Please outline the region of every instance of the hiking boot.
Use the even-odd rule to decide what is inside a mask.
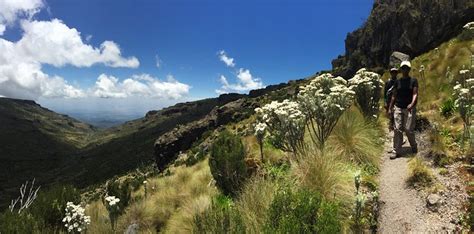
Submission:
[[[396,153],[396,151],[395,150],[391,150],[390,153],[390,157],[388,158],[393,159],[391,160],[398,158],[396,157],[400,157],[400,155]]]

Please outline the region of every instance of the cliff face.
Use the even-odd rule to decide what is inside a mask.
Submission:
[[[474,0],[375,0],[371,13],[364,25],[360,28],[353,32],[349,33],[345,41],[346,50],[344,56],[340,56],[331,62],[335,73],[344,77],[351,77],[360,67],[381,68],[386,67],[389,62],[389,58],[392,52],[399,51],[414,57],[434,48],[443,42],[450,39],[461,32],[464,24],[474,20]]]

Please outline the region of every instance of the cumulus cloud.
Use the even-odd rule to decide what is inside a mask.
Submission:
[[[235,92],[243,92],[255,89],[263,88],[264,86],[260,78],[256,77],[253,76],[248,69],[246,69],[240,68],[237,74],[237,82],[235,83],[229,83],[226,77],[223,75],[220,76],[220,81],[222,85],[223,86],[219,89],[215,91],[220,94],[224,93]]]
[[[43,0],[2,0],[0,3],[0,35],[3,35],[3,33],[6,29],[6,27],[13,24],[20,18],[24,18],[31,19],[44,5]]]
[[[139,66],[139,60],[134,57],[123,57],[119,47],[114,41],[105,41],[98,47],[86,44],[82,39],[79,31],[74,28],[70,28],[59,19],[54,19],[50,21],[36,21],[29,18],[21,20],[21,28],[23,32],[21,39],[15,42],[0,37],[0,95],[13,98],[32,99],[36,100],[40,97],[61,98],[75,98],[87,95],[84,91],[70,84],[62,77],[49,75],[43,72],[42,65],[47,64],[57,67],[68,65],[79,67],[89,67],[95,64],[103,64],[110,67],[124,67],[135,68]],[[12,7],[3,9],[1,4],[10,4],[9,1],[0,1],[0,21],[8,23],[12,22],[23,15],[32,16],[39,8],[25,6],[21,7]],[[0,31],[5,30],[0,25]],[[14,9],[27,9],[22,11]],[[18,2],[29,2],[24,0]]]
[[[24,32],[23,36],[17,43],[17,52],[23,55],[41,63],[48,64],[59,67],[69,64],[78,67],[89,67],[94,64],[101,63],[111,67],[124,67],[135,68],[139,66],[139,62],[137,58],[133,57],[126,58],[122,57],[120,49],[118,45],[112,41],[105,41],[97,48],[84,43],[78,31],[74,28],[70,28],[57,18],[50,21],[23,21],[21,25]]]
[[[122,81],[113,76],[109,76],[105,74],[101,74],[98,78],[97,82],[90,92],[93,97],[109,98],[143,97],[167,99],[179,99],[187,96],[191,87],[189,85],[176,81],[173,76],[169,75],[166,81],[160,80],[148,74],[144,74],[134,75]]]
[[[220,50],[222,51],[219,51],[218,55],[220,60],[225,63],[228,67],[235,67],[234,59],[228,56],[224,50]]]

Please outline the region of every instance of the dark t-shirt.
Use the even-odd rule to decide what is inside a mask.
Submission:
[[[400,108],[407,108],[408,105],[412,102],[413,94],[413,90],[416,86],[418,89],[418,82],[416,78],[407,77],[409,78],[404,78],[398,79],[395,83],[396,92],[395,105]]]

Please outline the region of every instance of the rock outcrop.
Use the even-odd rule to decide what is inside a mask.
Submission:
[[[224,125],[233,121],[237,121],[248,117],[256,106],[253,102],[246,98],[242,98],[219,107],[214,108],[210,113],[201,119],[177,127],[159,137],[154,144],[155,154],[155,161],[158,168],[161,172],[166,166],[177,158],[179,152],[189,149],[193,143],[199,139],[206,131],[213,130],[220,126]]]
[[[346,50],[344,56],[340,56],[332,62],[334,73],[346,77],[351,77],[360,67],[381,68],[387,67],[390,56],[395,50],[407,54],[411,57],[415,57],[436,47],[443,42],[448,40],[462,32],[462,28],[467,22],[474,21],[474,0],[375,0],[371,13],[364,25],[360,28],[353,32],[349,33],[345,41]]]

